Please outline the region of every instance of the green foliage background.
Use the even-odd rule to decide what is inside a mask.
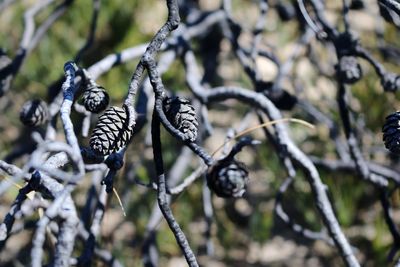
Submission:
[[[297,237],[272,216],[274,197],[285,176],[284,172],[271,145],[264,142],[250,158],[252,182],[265,190],[249,196],[248,203],[252,211],[245,226],[234,224],[226,207],[230,204],[214,198],[216,208],[213,236],[216,248],[216,260],[226,264],[214,266],[265,266],[260,263],[252,263],[246,256],[253,244],[264,244],[273,242],[278,234],[310,249],[308,257],[318,257],[324,266],[342,266],[336,251],[319,242],[312,243]],[[63,74],[63,64],[72,58],[85,42],[90,23],[92,1],[76,0],[61,19],[56,22],[26,61],[14,82],[12,90],[1,104],[3,108],[0,120],[0,158],[4,157],[23,134],[25,130],[18,120],[19,109],[23,102],[34,97],[46,98],[48,86]],[[392,241],[382,215],[377,191],[350,173],[331,173],[321,170],[321,176],[328,187],[340,222],[351,241],[363,254],[364,266],[384,266]],[[94,46],[84,55],[81,67],[87,67],[108,54],[149,41],[165,19],[166,11],[163,1],[116,0],[102,2]],[[142,266],[140,250],[149,216],[156,199],[155,193],[132,184],[127,189],[124,179],[127,169],[119,174],[116,189],[130,191],[130,198],[124,201],[128,216],[124,219],[114,197],[110,202],[104,223],[105,231],[99,241],[100,246],[110,249],[126,266]],[[380,129],[385,116],[399,107],[398,95],[383,93],[378,78],[369,66],[363,63],[364,79],[352,87],[352,108],[356,119],[365,121],[365,129],[357,129],[368,134],[362,140],[366,158],[372,157],[371,148],[382,146]],[[196,251],[203,249],[198,245],[204,243],[201,231],[196,230],[204,226],[201,198],[202,183],[197,182],[174,200],[172,207],[175,215]],[[295,183],[285,197],[285,206],[297,221],[315,230],[320,229],[321,223],[314,206],[309,186],[300,172]],[[6,49],[10,56],[14,56],[23,31],[23,12],[35,1],[18,1],[0,15],[0,46]],[[308,131],[301,126],[291,126],[294,138],[308,154],[331,158],[335,157],[334,144],[329,139],[325,125],[318,125],[315,132]],[[137,61],[133,61],[113,69],[97,81],[108,90],[113,104],[120,104],[127,91],[127,87]],[[142,165],[135,167],[137,179],[150,182],[152,175],[152,162],[148,146],[144,143],[145,133],[140,133],[130,146],[127,158],[134,162],[142,157]],[[181,256],[180,250],[164,221],[160,226],[157,242],[161,257],[160,266],[173,266],[170,259]],[[271,18],[276,28],[268,32],[274,46],[278,48],[297,39],[294,22],[282,23],[275,14]],[[164,83],[175,91],[187,90],[184,80],[183,66],[177,61],[163,77]],[[249,88],[250,83],[238,66],[234,57],[225,58],[227,67],[240,74],[233,80],[225,80],[225,84],[233,82]],[[165,160],[169,167],[177,157],[176,144],[168,135],[164,135]],[[301,97],[308,98],[310,90],[316,90],[317,81],[321,79],[313,69],[310,74],[301,78],[307,89]],[[376,38],[369,32],[360,32],[361,42],[383,62],[377,50]],[[317,98],[311,102],[339,122],[339,116],[335,105],[327,105]],[[400,45],[399,31],[385,23],[385,38],[393,44]],[[234,1],[237,14],[244,10],[254,10],[257,1]],[[74,194],[83,206],[87,187],[90,182],[86,180]],[[16,188],[1,199],[5,207],[9,206],[17,192]],[[388,164],[386,152],[374,153],[372,160]],[[399,199],[395,193],[394,204],[394,217],[400,222]],[[385,67],[400,74],[400,68],[395,63],[385,62]],[[41,13],[36,20],[38,26],[49,14],[48,10]],[[321,44],[314,42],[323,59],[328,59]],[[284,115],[306,119],[298,108],[293,113]],[[209,267],[214,261],[201,255],[200,261]],[[220,124],[215,113],[211,112],[210,117],[213,123]],[[219,126],[226,129],[239,120],[232,118],[232,122]],[[275,262],[267,266],[286,266],[284,262]],[[18,258],[24,265],[29,258]],[[224,104],[220,109],[233,107],[229,104]],[[22,244],[29,243],[29,233],[26,239]],[[236,114],[244,111],[237,107]]]

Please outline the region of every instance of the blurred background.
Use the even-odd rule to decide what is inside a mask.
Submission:
[[[274,215],[275,195],[286,176],[273,147],[265,138],[260,128],[251,135],[263,143],[254,149],[247,148],[237,156],[249,166],[251,180],[246,198],[229,200],[213,197],[214,214],[211,234],[215,256],[207,256],[205,233],[207,227],[202,204],[202,182],[198,181],[172,200],[173,212],[184,231],[202,266],[344,266],[337,249],[321,241],[312,241],[298,236]],[[63,66],[66,61],[71,60],[85,43],[90,26],[92,1],[75,0],[65,13],[50,29],[27,58],[13,82],[11,90],[0,100],[0,159],[8,158],[15,147],[33,144],[29,130],[19,122],[19,110],[24,102],[33,98],[48,99],[48,87],[63,75]],[[145,182],[151,181],[155,175],[152,160],[152,152],[145,129],[135,136],[128,149],[124,168],[119,173],[114,185],[122,198],[126,213],[125,218],[115,197],[110,197],[97,244],[107,249],[126,266],[143,266],[141,252],[147,223],[156,200],[156,192],[136,184],[135,178]],[[319,167],[321,178],[329,189],[329,195],[342,228],[352,244],[357,248],[357,256],[364,266],[387,266],[387,257],[393,241],[383,217],[378,192],[374,187],[364,182],[352,171],[329,171]],[[109,54],[150,41],[154,34],[165,21],[167,13],[164,0],[115,0],[102,2],[93,44],[83,56],[80,67],[88,67]],[[350,109],[355,119],[355,124],[364,158],[399,170],[398,158],[384,149],[381,130],[385,117],[399,108],[398,94],[385,93],[371,65],[360,60],[364,74],[363,79],[351,87]],[[310,43],[320,66],[311,61],[304,46],[300,57],[293,64],[289,78],[282,82],[286,90],[307,101],[339,125],[340,135],[344,140],[336,99],[337,85],[334,76],[335,57],[329,45],[313,38]],[[361,44],[390,71],[400,74],[399,57],[386,53],[382,46],[400,47],[399,28],[380,17],[377,1],[363,1],[365,8],[349,10],[350,27],[359,36]],[[265,31],[262,36],[262,45],[282,62],[286,61],[293,51],[301,33],[297,19],[283,20],[277,11],[278,3],[293,6],[296,1],[268,1],[269,6]],[[307,182],[299,171],[294,183],[285,194],[283,204],[290,217],[300,224],[319,232],[322,224]],[[228,129],[240,129],[249,108],[235,101],[227,101],[211,107],[208,117],[214,129],[212,136],[207,139],[204,145],[209,153],[223,143]],[[306,154],[330,160],[337,159],[335,144],[330,138],[328,126],[318,122],[313,130],[294,123],[289,125],[291,136]],[[17,0],[0,12],[0,46],[12,59],[16,54],[23,31],[23,13],[37,1]],[[230,43],[223,38],[217,57],[218,65],[211,86],[233,85],[252,89],[252,84],[234,55]],[[33,226],[39,215],[35,213],[24,221],[24,229],[10,238],[0,256],[0,266],[26,266],[29,262]],[[97,80],[109,93],[112,105],[121,105],[127,91],[129,80],[139,60],[135,59],[112,69]],[[159,266],[178,267],[187,265],[167,224],[163,221],[160,225],[156,240],[160,256]],[[233,0],[233,17],[245,28],[239,40],[242,45],[249,46],[259,11],[259,1]],[[177,59],[162,77],[167,89],[179,94],[191,95],[185,83],[185,72],[181,62]],[[163,140],[166,169],[169,170],[181,152],[181,145],[164,131]],[[327,0],[326,17],[340,30],[344,30],[341,15],[341,1]],[[274,80],[277,74],[277,65],[264,58],[255,61],[265,81]],[[14,186],[0,197],[0,218],[3,219],[19,190]],[[73,194],[79,209],[84,207],[87,191],[91,182],[89,177],[79,185]],[[202,11],[211,11],[220,8],[221,0],[199,0],[194,2]],[[296,105],[292,110],[282,112],[285,117],[299,118],[308,121],[312,120]],[[400,222],[399,193],[397,189],[392,196],[394,222]],[[193,51],[199,52],[204,46],[205,38],[192,40]],[[189,175],[199,164],[198,159],[191,155],[191,162],[184,174]],[[45,9],[34,19],[38,25],[45,20],[52,9]],[[22,168],[28,155],[7,159]],[[247,128],[260,124],[256,115],[246,117]],[[78,129],[81,122],[79,114],[72,114]],[[82,250],[82,243],[76,242],[76,255]],[[88,144],[88,138],[81,138],[80,144]],[[94,266],[104,266],[102,262],[96,261]],[[198,63],[202,60],[200,54],[196,54]],[[61,131],[57,138],[65,140]]]

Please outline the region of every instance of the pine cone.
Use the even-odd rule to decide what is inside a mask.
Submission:
[[[379,12],[381,17],[386,21],[389,23],[397,25],[396,24],[395,22],[397,19],[390,10],[389,8],[384,5],[379,4],[378,6],[379,8]]]
[[[198,123],[196,116],[195,110],[188,100],[178,97],[173,98],[167,98],[164,102],[164,111],[168,119],[174,127],[188,136],[190,141],[195,141],[197,137],[198,129],[197,131]]]
[[[96,113],[98,113],[106,109],[109,103],[109,96],[108,94],[103,87],[98,85],[94,83],[90,83],[85,91],[83,95],[83,103],[86,109],[91,112]]]
[[[348,84],[352,84],[356,82],[361,79],[362,75],[362,70],[360,65],[356,57],[352,56],[343,56],[339,58],[339,62],[336,66],[336,71],[338,79],[342,82]]]
[[[100,116],[95,128],[92,133],[90,140],[90,146],[93,151],[98,154],[105,156],[117,151],[126,146],[130,140],[133,132],[133,128],[128,126],[128,117],[125,109],[117,107],[110,107]]]
[[[400,152],[400,111],[396,111],[396,112],[386,117],[386,121],[382,129],[383,133],[383,140],[386,148],[393,153],[399,154]]]
[[[390,73],[391,72],[384,74],[384,75],[381,79],[381,84],[383,88],[385,91],[394,92],[400,88],[400,79],[398,75],[394,73]]]
[[[36,126],[43,125],[49,118],[49,113],[48,108],[46,102],[43,101],[39,99],[34,99],[36,100],[30,100],[24,103],[20,112],[20,120],[24,125],[31,126]]]
[[[226,198],[235,197],[241,197],[245,193],[248,181],[249,181],[247,168],[244,163],[234,160],[221,160],[211,167],[206,175],[208,187],[215,193],[220,197]]]

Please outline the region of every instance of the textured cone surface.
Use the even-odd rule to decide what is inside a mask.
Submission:
[[[128,126],[128,117],[126,112],[124,109],[117,107],[109,107],[99,118],[95,128],[92,133],[90,140],[90,146],[95,153],[105,156],[117,151],[126,146],[130,140],[132,136],[133,128]]]
[[[358,62],[357,58],[356,58],[352,56],[344,56],[340,57],[339,62],[336,68],[337,70],[337,75],[340,81],[344,82],[342,83],[352,84],[356,82],[361,79],[362,75],[362,70],[360,65]]]
[[[95,84],[91,84],[86,90],[83,95],[83,103],[86,109],[91,112],[96,113],[98,113],[104,110],[105,110],[109,103],[109,96],[108,94],[103,87],[100,86]]]
[[[207,183],[209,187],[217,196],[225,198],[236,197],[242,197],[246,190],[247,184],[249,180],[248,176],[248,172],[246,166],[242,162],[234,161],[225,161],[223,160],[218,162],[212,167],[210,169],[207,174]]]
[[[386,73],[381,81],[382,86],[385,91],[395,92],[400,86],[400,79],[398,75],[394,73]]]
[[[400,152],[400,112],[398,111],[386,117],[386,121],[382,129],[383,133],[383,140],[386,148],[393,153],[399,154]]]
[[[43,125],[49,118],[49,114],[47,104],[43,101],[39,99],[34,99],[36,100],[30,100],[24,103],[20,112],[20,119],[22,123],[28,126],[36,126]]]
[[[198,131],[197,126],[198,128],[198,122],[196,116],[195,110],[188,100],[178,97],[173,98],[169,98],[165,100],[164,105],[164,111],[166,114],[167,118],[175,128],[187,135],[192,142],[196,140]]]

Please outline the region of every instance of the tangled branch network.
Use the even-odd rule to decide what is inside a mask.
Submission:
[[[342,178],[354,177],[352,187],[365,189],[367,208],[379,206],[374,219],[381,219],[391,242],[384,246],[384,262],[400,266],[400,241],[398,204],[400,137],[400,112],[394,112],[397,92],[400,88],[400,76],[388,70],[400,62],[400,49],[388,41],[391,35],[398,36],[400,25],[400,4],[395,0],[347,1],[298,0],[294,1],[215,1],[213,8],[204,9],[205,1],[167,0],[162,9],[168,12],[166,20],[149,42],[130,47],[102,58],[95,55],[88,61],[91,49],[102,42],[96,40],[100,13],[106,8],[100,0],[93,0],[91,21],[86,41],[63,66],[52,65],[64,74],[48,86],[48,99],[44,100],[23,92],[29,99],[20,108],[19,118],[28,136],[22,145],[9,145],[0,153],[0,196],[7,200],[11,191],[13,200],[1,205],[3,217],[0,227],[0,262],[34,266],[90,266],[101,262],[105,266],[123,266],[127,261],[109,246],[103,246],[105,239],[112,240],[112,232],[106,237],[102,231],[112,195],[119,201],[127,222],[141,231],[132,257],[140,256],[143,266],[163,266],[166,255],[160,231],[160,225],[165,220],[174,238],[172,246],[178,248],[188,266],[212,266],[212,262],[225,263],[229,266],[249,266],[245,256],[239,265],[232,264],[232,258],[222,247],[225,229],[220,214],[224,207],[235,227],[249,226],[252,214],[242,214],[234,203],[246,203],[253,210],[272,199],[275,223],[285,225],[283,232],[294,234],[290,238],[309,244],[324,243],[347,266],[359,266],[379,261],[351,234],[350,225],[339,215],[346,211],[334,189]],[[21,93],[16,87],[24,76],[24,66],[36,52],[35,48],[46,45],[48,33],[80,2],[47,0],[36,2],[24,11],[21,42],[15,51],[0,50],[0,108],[6,110]],[[136,61],[123,101],[116,102],[115,89],[100,85],[99,79],[117,66],[128,66]],[[166,74],[177,66],[184,89],[172,91]],[[202,211],[189,219],[175,212],[174,206],[185,201],[185,206]],[[296,200],[308,199],[314,224],[306,219]],[[16,248],[9,244],[24,232],[30,232],[29,242]],[[5,0],[0,3],[0,13],[7,14],[18,2]],[[363,15],[368,16],[371,29],[364,30],[356,20]],[[139,195],[156,205],[136,201],[135,206],[128,204]],[[250,20],[243,19],[242,13],[248,7],[254,13]],[[197,194],[196,203],[183,199],[185,194]],[[196,220],[204,223],[197,229],[188,229]],[[351,222],[366,223],[361,215]],[[264,181],[272,178],[276,181],[275,187]],[[2,255],[14,250],[12,259]],[[139,213],[148,207],[147,216]],[[354,200],[352,210],[357,211],[357,204]],[[247,245],[255,241],[247,237]],[[377,100],[378,104],[365,104]]]

